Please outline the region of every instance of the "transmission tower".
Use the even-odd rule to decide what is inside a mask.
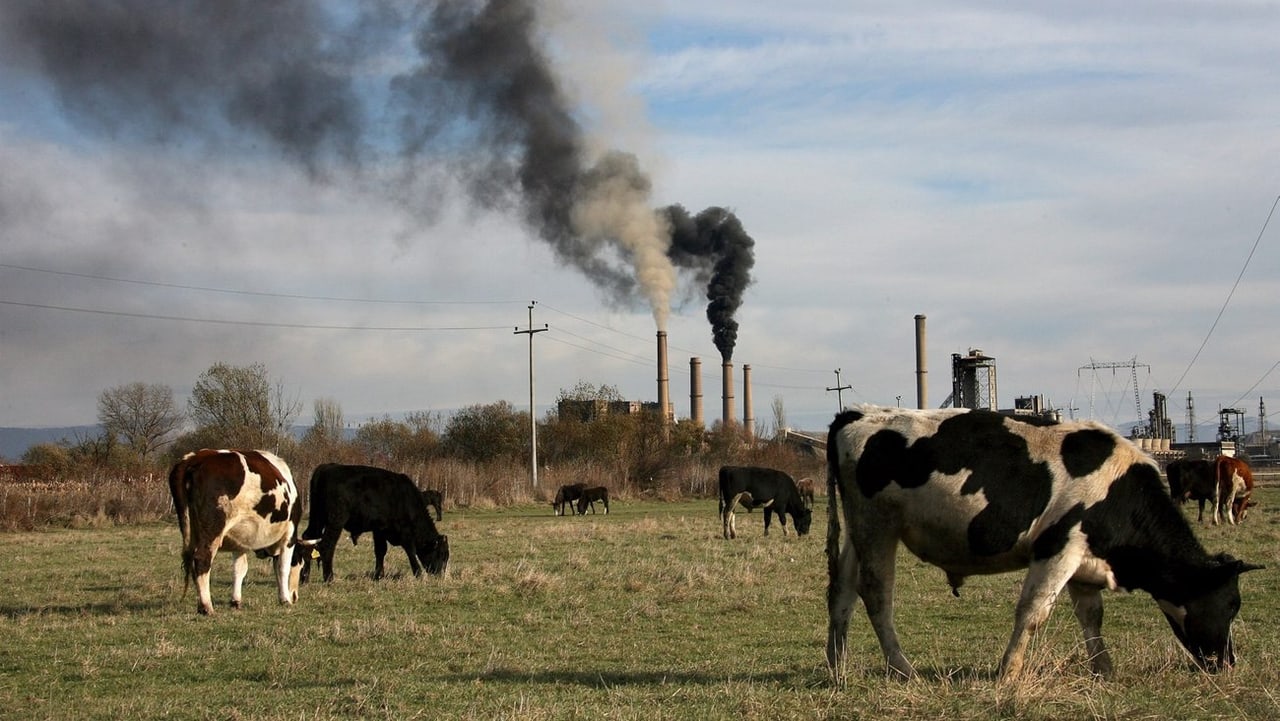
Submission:
[[[1150,365],[1142,363],[1137,363],[1136,356],[1128,361],[1120,362],[1098,362],[1091,359],[1089,365],[1083,366],[1078,369],[1078,376],[1080,371],[1087,369],[1093,371],[1090,390],[1090,417],[1094,417],[1094,381],[1097,375],[1097,371],[1103,369],[1112,369],[1114,375],[1115,369],[1130,368],[1135,404],[1136,417],[1140,422],[1143,417],[1141,407],[1140,392],[1137,379],[1137,369],[1144,366],[1150,373]]]

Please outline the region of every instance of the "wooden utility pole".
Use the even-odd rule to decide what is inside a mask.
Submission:
[[[537,445],[535,395],[535,383],[533,341],[534,333],[550,330],[546,323],[542,328],[533,328],[532,312],[536,301],[531,301],[528,307],[529,319],[529,327],[523,330],[516,327],[513,334],[527,334],[529,338],[529,397],[531,438],[530,459],[530,472],[531,484],[533,488],[538,488],[537,463]]]
[[[841,369],[837,368],[834,372],[836,376],[837,382],[835,387],[826,387],[827,392],[836,391],[838,395],[838,412],[843,411],[844,408],[842,400],[842,391],[846,389],[851,389],[851,385],[841,385],[840,380]]]

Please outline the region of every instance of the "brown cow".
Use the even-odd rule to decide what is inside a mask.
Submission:
[[[796,481],[797,488],[802,502],[806,508],[813,509],[815,492],[814,487],[814,482],[812,478],[806,477]]]
[[[1217,496],[1214,512],[1214,523],[1218,524],[1220,515],[1225,515],[1229,523],[1233,525],[1244,520],[1248,507],[1252,504],[1251,497],[1254,485],[1254,480],[1249,465],[1240,459],[1223,455],[1218,457],[1215,463]]]

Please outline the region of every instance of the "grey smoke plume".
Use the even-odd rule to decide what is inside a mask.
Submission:
[[[713,207],[691,219],[682,208],[653,209],[651,181],[634,155],[619,151],[591,152],[585,132],[546,52],[535,0],[376,1],[328,5],[306,0],[114,0],[10,0],[0,4],[0,60],[50,81],[69,118],[83,128],[125,141],[189,143],[215,152],[272,148],[320,181],[359,177],[368,167],[395,168],[384,191],[417,217],[431,217],[432,199],[404,194],[416,176],[447,171],[479,208],[516,213],[562,262],[580,271],[614,303],[645,298],[662,330],[681,271],[694,282],[707,282],[708,313],[719,350],[728,359],[737,335],[733,315],[750,280],[752,242],[732,213]],[[398,71],[378,71],[396,61]]]

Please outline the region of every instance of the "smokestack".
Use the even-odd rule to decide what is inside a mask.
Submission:
[[[667,333],[663,331],[657,331],[657,373],[658,403],[663,424],[668,423],[671,419],[670,410],[667,341]]]
[[[701,376],[701,365],[700,358],[696,357],[690,357],[691,389],[690,393],[691,409],[690,414],[692,422],[700,426],[704,424]]]
[[[722,417],[722,422],[726,427],[734,421],[735,409],[734,405],[733,384],[733,366],[731,362],[726,361],[722,363],[722,396],[723,400]]]
[[[915,320],[916,357],[917,379],[917,409],[925,409],[928,403],[927,396],[926,342],[926,316],[922,314],[916,314]]]
[[[744,418],[743,422],[748,440],[754,440],[755,436],[753,408],[751,390],[751,366],[745,363],[742,368],[743,382],[743,396]]]

